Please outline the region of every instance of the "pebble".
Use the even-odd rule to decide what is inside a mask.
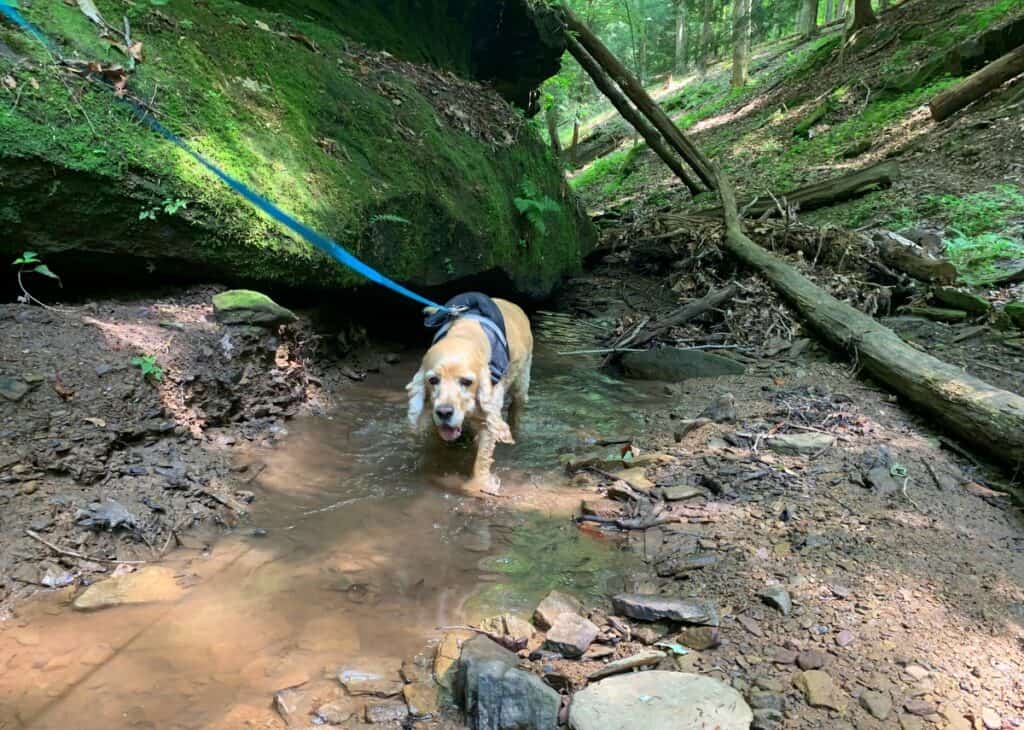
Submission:
[[[773,655],[772,660],[774,663],[784,665],[792,665],[796,663],[797,659],[797,652],[788,649],[778,648]]]
[[[751,708],[755,710],[762,709],[770,709],[781,713],[785,707],[785,698],[783,695],[765,691],[754,691],[749,698],[749,704]]]
[[[785,692],[785,686],[782,681],[774,678],[766,677],[756,677],[754,682],[757,687],[763,690],[780,694]]]
[[[764,635],[759,623],[752,618],[744,615],[737,616],[737,622],[741,624],[752,635],[760,637]]]
[[[903,672],[913,679],[919,681],[929,676],[930,672],[925,668],[921,666],[912,664],[906,666]]]
[[[904,705],[904,709],[909,713],[913,715],[922,717],[936,714],[937,710],[935,705],[924,700],[916,699],[907,701]]]
[[[899,721],[901,730],[924,730],[924,722],[918,717],[905,714],[900,716]]]
[[[548,632],[544,647],[557,652],[568,658],[580,658],[596,638],[599,632],[598,627],[588,620],[575,613],[564,612],[557,617]]]
[[[792,601],[790,595],[783,586],[776,584],[767,587],[759,594],[763,601],[777,609],[784,615],[788,616],[792,608]]]
[[[987,707],[983,709],[981,719],[986,730],[1000,730],[1002,726],[1002,721],[1000,715],[992,708]]]
[[[828,663],[828,656],[823,652],[816,650],[809,650],[798,653],[796,663],[801,669],[808,670],[820,669]]]
[[[852,643],[855,638],[853,633],[846,629],[844,629],[839,632],[835,638],[835,643],[840,647],[845,647]]]
[[[892,708],[892,701],[890,697],[887,693],[868,690],[862,692],[859,698],[860,705],[870,714],[875,718],[879,720],[885,720],[891,712]]]
[[[712,627],[692,627],[685,630],[679,634],[678,641],[686,647],[699,651],[706,651],[720,646],[721,640],[719,629]]]
[[[796,673],[793,678],[793,685],[802,692],[808,704],[815,707],[824,707],[843,712],[846,706],[846,700],[835,685],[831,676],[826,672],[819,670],[811,670]]]

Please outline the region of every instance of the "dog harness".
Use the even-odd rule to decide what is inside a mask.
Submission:
[[[470,292],[459,295],[448,301],[443,309],[426,316],[425,325],[429,328],[440,328],[433,338],[434,344],[443,338],[457,319],[471,319],[479,322],[487,337],[491,348],[491,357],[489,362],[492,384],[497,384],[509,369],[510,355],[504,320],[501,311],[490,297],[478,292]]]

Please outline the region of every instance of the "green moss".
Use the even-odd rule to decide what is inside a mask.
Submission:
[[[96,2],[108,18],[127,14],[146,56],[129,83],[139,97],[154,100],[160,120],[215,163],[314,228],[323,231],[395,278],[427,285],[500,267],[529,289],[541,291],[576,267],[591,235],[565,192],[560,169],[543,143],[527,133],[510,146],[488,144],[449,124],[404,73],[374,71],[344,52],[351,43],[326,26],[230,0],[125,7],[110,0]],[[115,102],[107,90],[70,80],[79,100],[69,103],[63,80],[40,48],[27,45],[21,35],[5,29],[0,36],[10,47],[32,54],[34,70],[12,69],[21,82],[19,105],[0,104],[0,149],[8,171],[0,170],[0,189],[14,210],[8,218],[42,205],[38,187],[28,188],[23,177],[55,168],[80,197],[54,196],[82,230],[103,225],[121,230],[134,255],[145,259],[199,261],[212,271],[242,279],[297,284],[352,285],[363,281],[257,212],[178,149],[138,124],[126,106]],[[37,3],[28,11],[33,21],[82,57],[125,63],[77,8],[62,3]],[[562,204],[562,212],[551,217],[543,245],[521,247],[523,225],[511,201],[518,184],[527,177]],[[187,209],[139,221],[139,211],[161,207],[165,198],[190,201]],[[402,216],[412,225],[387,227],[372,219],[379,212]],[[316,42],[319,53],[281,33],[296,31]],[[398,31],[381,20],[377,42],[388,43]],[[359,4],[359,27],[371,26],[367,4]],[[276,9],[293,10],[295,3],[263,3]],[[175,230],[174,249],[168,248],[167,229]],[[449,65],[464,52],[452,47]],[[39,236],[38,230],[25,228],[18,235]],[[419,55],[433,54],[425,44]],[[278,33],[259,29],[262,22]]]
[[[1013,185],[996,185],[992,190],[964,195],[934,195],[925,197],[925,212],[937,218],[967,237],[977,236],[989,232],[999,232],[1012,220],[1024,220],[1024,194],[1021,189]]]

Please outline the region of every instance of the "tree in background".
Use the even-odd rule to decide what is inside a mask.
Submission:
[[[672,69],[668,78],[670,83],[675,75],[683,75],[688,69],[687,49],[689,36],[687,30],[687,0],[675,0],[675,15],[676,19],[674,53]]]
[[[698,69],[703,76],[706,72],[712,51],[713,35],[713,30],[712,23],[714,11],[714,0],[703,0],[702,27],[698,60]]]
[[[752,0],[734,0],[733,9],[733,62],[732,85],[736,87],[742,87],[746,85],[749,73],[750,46],[751,36],[751,16]]]
[[[854,0],[854,7],[853,18],[849,28],[851,32],[878,23],[877,18],[872,8],[871,0]]]
[[[800,30],[802,36],[809,38],[817,34],[818,27],[817,23],[819,8],[819,0],[803,0],[802,11],[802,22]]]

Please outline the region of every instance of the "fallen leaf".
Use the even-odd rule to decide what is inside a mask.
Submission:
[[[106,422],[104,419],[96,417],[86,417],[82,419],[88,423],[94,425],[99,428],[106,428]]]
[[[994,490],[974,482],[969,482],[964,485],[965,490],[972,494],[981,497],[988,497],[995,498],[1008,496],[1007,493]]]
[[[262,21],[257,20],[254,24],[257,28],[264,31],[271,32],[271,28],[267,24]]]
[[[54,381],[52,384],[53,389],[62,400],[68,400],[74,396],[75,390],[64,385],[58,371],[55,375]]]
[[[33,89],[38,90],[40,89],[40,85],[38,81],[34,78],[29,78],[29,82]]]
[[[105,26],[106,24],[92,0],[77,0],[77,5],[86,16],[93,22],[101,26]]]
[[[13,77],[9,75],[5,75],[2,79],[3,86],[8,89],[13,90],[17,88],[17,82]]]

